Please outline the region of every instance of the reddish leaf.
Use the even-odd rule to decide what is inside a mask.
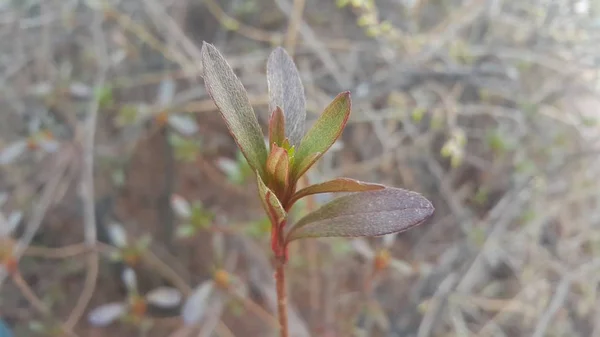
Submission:
[[[430,202],[418,193],[396,188],[386,188],[381,190],[356,193],[336,199],[304,217],[288,229],[286,236],[286,242],[309,237],[345,237],[376,236],[405,231],[421,223],[433,214],[434,208]]]
[[[317,184],[312,185],[300,190],[294,194],[289,203],[292,204],[296,201],[306,196],[320,193],[341,192],[358,192],[376,190],[384,189],[385,185],[363,182],[348,178],[339,178]]]
[[[260,177],[257,173],[257,178],[259,193],[260,198],[264,208],[272,224],[278,225],[284,221],[287,215],[283,207],[273,191],[268,188]]]
[[[297,179],[303,175],[333,144],[337,140],[344,128],[349,116],[351,109],[351,100],[349,92],[345,92],[338,95],[325,109],[321,115],[312,127],[303,138],[296,152],[295,161],[293,172],[293,178]]]
[[[204,79],[207,90],[220,112],[227,125],[228,129],[252,168],[264,176],[264,166],[267,156],[267,152],[260,126],[243,85],[225,59],[213,45],[204,42],[201,53],[204,70]]]
[[[271,188],[278,196],[282,196],[289,183],[289,159],[287,151],[283,148],[278,146],[277,144],[274,144],[266,163],[267,182]]]
[[[286,124],[285,136],[289,139],[291,144],[297,146],[303,136],[306,117],[306,106],[304,90],[299,73],[292,59],[283,48],[279,47],[270,54],[267,64],[267,76],[270,101],[269,107],[272,112],[277,107],[281,108],[285,117],[285,126]]]
[[[273,111],[270,118],[269,123],[269,145],[273,146],[274,143],[280,146],[285,139],[285,122],[283,113],[280,107],[278,105]]]

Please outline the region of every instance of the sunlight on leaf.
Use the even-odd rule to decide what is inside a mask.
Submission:
[[[204,79],[207,90],[218,108],[230,132],[250,165],[264,177],[264,166],[267,156],[267,150],[264,141],[262,131],[243,85],[225,59],[213,45],[204,42],[201,53],[204,70]]]
[[[278,47],[271,53],[267,62],[267,76],[269,96],[270,100],[269,107],[269,111],[274,111],[277,107],[281,108],[285,117],[285,124],[286,126],[285,135],[290,141],[292,145],[298,145],[304,133],[304,126],[306,118],[306,105],[304,89],[299,73],[292,59],[286,51],[282,48]]]
[[[287,242],[302,238],[313,237],[345,237],[378,236],[407,230],[421,223],[433,214],[434,208],[430,202],[418,193],[396,188],[386,188],[381,190],[356,193],[336,199],[326,204],[317,210],[301,219],[294,225],[289,228],[286,235]]]

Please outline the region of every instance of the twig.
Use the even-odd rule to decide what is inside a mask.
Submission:
[[[90,105],[86,124],[83,133],[76,135],[82,140],[83,148],[83,166],[80,187],[80,192],[84,203],[83,207],[84,223],[84,242],[87,247],[92,250],[95,248],[97,239],[95,205],[94,178],[94,160],[95,138],[97,118],[100,102],[95,98]],[[96,284],[99,268],[98,254],[95,251],[88,256],[88,266],[82,292],[65,325],[70,329],[75,326],[83,314],[93,294]],[[102,24],[103,18],[102,13],[96,12],[92,28],[93,36],[97,47],[96,54],[99,59],[99,67],[96,79],[96,88],[102,88],[105,83],[106,73],[109,67],[108,60],[107,49],[102,30]]]
[[[229,294],[236,300],[242,303],[246,308],[248,310],[252,312],[266,323],[274,327],[279,328],[279,321],[273,315],[268,312],[262,307],[250,299],[244,296],[240,296],[240,295],[233,291],[229,291]]]
[[[55,248],[41,247],[31,246],[27,248],[23,255],[31,257],[41,257],[49,259],[59,259],[68,258],[91,252],[97,250],[97,247],[92,248],[84,243],[75,244],[63,247]]]
[[[38,298],[31,288],[24,279],[19,271],[11,274],[13,283],[19,288],[20,292],[35,309],[42,315],[47,317],[52,316],[51,312],[46,306],[40,298]],[[65,324],[61,324],[60,327],[63,332],[67,335],[73,337],[78,336]]]
[[[192,293],[193,289],[172,269],[169,265],[165,263],[150,251],[145,251],[142,258],[164,277],[170,281],[174,286],[186,296],[188,296]]]
[[[283,37],[279,34],[269,32],[247,25],[228,15],[219,5],[215,0],[205,0],[204,2],[209,12],[219,21],[221,25],[227,29],[231,29],[244,36],[257,41],[279,44]]]
[[[596,258],[588,263],[582,264],[579,268],[572,272],[567,272],[559,284],[551,302],[544,313],[540,318],[532,335],[532,337],[542,337],[546,335],[546,332],[556,314],[563,305],[565,301],[572,283],[579,278],[583,277],[591,271],[598,270],[600,267],[600,258]]]
[[[292,57],[295,53],[296,39],[298,30],[300,23],[301,23],[305,5],[305,0],[294,0],[293,8],[292,13],[289,21],[285,44],[287,51]]]
[[[442,281],[440,285],[434,294],[433,299],[430,304],[432,307],[428,308],[423,318],[419,327],[417,337],[425,337],[429,336],[432,332],[434,326],[434,322],[436,318],[441,311],[443,305],[448,295],[458,280],[458,276],[456,273],[452,273]]]
[[[276,281],[277,297],[277,301],[279,324],[281,329],[280,334],[281,337],[289,337],[288,327],[287,308],[287,298],[285,282],[285,276],[284,263],[278,263],[276,267],[275,276]]]
[[[217,332],[220,336],[225,337],[236,337],[226,324],[221,321],[220,321],[217,326],[216,329]]]

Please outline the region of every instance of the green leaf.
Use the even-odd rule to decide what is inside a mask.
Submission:
[[[275,195],[265,184],[259,174],[257,174],[257,178],[259,193],[260,198],[263,206],[271,222],[271,224],[278,225],[285,220],[287,215],[283,207],[280,202]]]
[[[306,104],[304,90],[299,73],[292,59],[286,51],[282,48],[278,46],[271,54],[267,62],[267,72],[268,88],[270,101],[269,105],[270,111],[274,111],[276,107],[280,107],[284,113],[286,126],[285,135],[289,139],[291,144],[297,146],[302,138],[306,119]]]
[[[273,111],[270,118],[269,123],[269,145],[272,146],[275,144],[281,146],[285,139],[285,122],[283,113],[280,107],[278,105]]]
[[[374,190],[385,189],[384,185],[363,182],[348,178],[338,178],[332,180],[317,184],[312,185],[302,189],[293,195],[290,201],[290,205],[296,201],[306,196],[320,193],[341,192],[358,192]]]
[[[289,159],[287,151],[283,148],[278,146],[277,144],[274,144],[267,160],[266,168],[267,178],[268,176],[267,183],[276,194],[276,195],[282,197],[289,183]]]
[[[405,231],[421,223],[433,214],[434,208],[430,202],[418,193],[398,188],[386,188],[381,190],[356,193],[333,200],[301,219],[287,230],[286,237],[286,242],[309,237],[345,237],[376,236]]]
[[[267,156],[267,152],[260,126],[243,85],[227,62],[214,46],[205,42],[201,52],[204,71],[204,79],[207,90],[223,117],[231,134],[252,168],[264,177],[264,166]]]
[[[342,133],[349,116],[351,109],[351,100],[349,92],[345,92],[338,95],[325,109],[321,115],[312,127],[303,138],[296,152],[293,173],[293,178],[298,179],[329,149]]]

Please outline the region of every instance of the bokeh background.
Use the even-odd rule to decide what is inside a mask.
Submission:
[[[273,288],[268,225],[260,207],[253,178],[204,88],[199,54],[202,40],[216,44],[244,83],[263,127],[267,121],[265,62],[274,46],[283,45],[293,55],[306,87],[309,125],[338,92],[351,90],[354,110],[342,138],[309,174],[312,182],[343,176],[415,190],[431,199],[436,209],[434,217],[414,231],[386,238],[306,240],[293,245],[288,275],[293,336],[483,337],[600,336],[600,225],[599,190],[600,102],[598,81],[600,2],[589,0],[1,0],[0,5],[0,196],[4,230],[0,230],[0,318],[18,336],[273,336]],[[204,313],[195,327],[182,324],[181,305],[169,310],[139,302],[127,308],[130,315],[105,327],[97,327],[89,313],[107,304],[132,298],[121,276],[126,265],[135,270],[140,295],[162,286],[176,287],[187,300],[195,287],[212,281],[225,286],[198,300],[193,311]],[[325,201],[329,197],[310,199],[297,210],[297,216]],[[13,255],[20,257],[17,271],[7,273],[14,265]],[[18,223],[10,234],[6,227]]]

